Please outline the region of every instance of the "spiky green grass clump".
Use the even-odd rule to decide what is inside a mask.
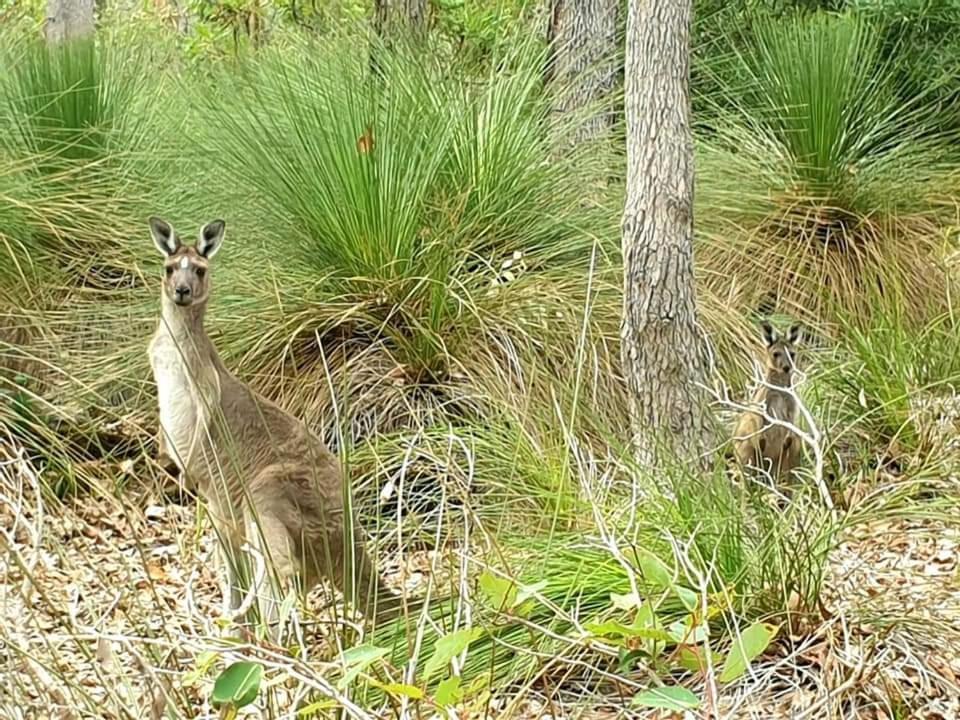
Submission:
[[[920,91],[905,101],[897,92],[892,65],[897,58],[883,58],[875,26],[855,15],[820,14],[757,22],[748,44],[717,54],[718,74],[734,72],[744,81],[717,96],[699,147],[701,242],[699,261],[718,271],[717,281],[751,288],[755,308],[768,293],[783,307],[811,321],[822,318],[828,300],[868,315],[871,292],[897,286],[918,314],[937,306],[947,280],[940,258],[955,216],[949,199],[960,183],[956,140],[935,122],[937,107]]]
[[[615,217],[605,212],[606,190],[596,182],[599,164],[581,157],[547,163],[553,137],[568,130],[550,119],[537,71],[539,54],[527,46],[513,52],[504,72],[493,72],[467,82],[456,65],[449,69],[433,55],[402,47],[378,55],[377,72],[370,74],[368,52],[349,37],[264,54],[239,78],[228,78],[206,112],[217,114],[201,141],[206,158],[223,173],[210,192],[228,207],[245,208],[240,217],[256,218],[256,226],[238,228],[236,271],[217,279],[248,299],[225,310],[223,350],[248,373],[273,376],[271,392],[283,397],[296,382],[300,412],[317,417],[322,397],[345,383],[364,383],[364,413],[380,412],[386,431],[417,417],[416,407],[448,406],[455,417],[530,381],[534,365],[551,376],[575,370],[568,362],[583,332],[602,351],[597,361],[609,368],[611,352],[602,350],[615,332],[617,305],[607,247],[615,236]],[[251,346],[246,326],[253,317],[268,330]]]

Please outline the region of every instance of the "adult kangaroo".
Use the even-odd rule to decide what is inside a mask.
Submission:
[[[204,225],[194,248],[183,244],[169,222],[154,216],[148,221],[154,242],[164,257],[160,321],[148,349],[158,393],[161,455],[167,455],[199,491],[208,508],[219,539],[229,588],[223,600],[229,609],[236,610],[242,600],[238,563],[244,541],[263,552],[274,574],[266,617],[274,628],[283,596],[296,579],[307,590],[326,577],[342,590],[354,588],[364,616],[391,614],[400,607],[400,598],[389,591],[381,581],[373,561],[364,550],[359,530],[347,531],[343,481],[338,460],[302,422],[240,381],[226,368],[205,329],[204,320],[211,289],[211,261],[222,245],[226,223],[218,219]]]

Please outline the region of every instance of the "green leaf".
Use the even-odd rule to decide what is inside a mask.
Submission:
[[[516,602],[517,598],[516,584],[511,580],[498,577],[489,572],[485,572],[479,576],[479,585],[481,591],[489,602],[491,607],[500,612],[504,612],[512,608]]]
[[[378,647],[370,644],[361,644],[343,652],[341,659],[344,665],[344,674],[337,684],[338,688],[343,689],[351,682],[365,669],[374,662],[388,653],[390,649]]]
[[[679,585],[674,585],[673,590],[678,596],[687,611],[690,612],[694,611],[699,605],[700,596],[694,591]]]
[[[255,700],[259,691],[263,670],[260,664],[247,661],[239,661],[226,668],[216,679],[212,693],[211,702],[214,707],[230,705],[236,708],[240,708],[250,704]]]
[[[464,693],[461,689],[461,679],[458,675],[446,679],[439,684],[435,693],[434,699],[437,704],[441,706],[447,706],[452,705],[462,699]]]
[[[665,563],[649,551],[643,548],[637,548],[637,556],[641,571],[645,580],[652,585],[663,590],[670,589],[673,585],[673,573]]]
[[[301,717],[306,718],[315,716],[319,714],[323,711],[326,711],[336,707],[337,703],[330,700],[323,700],[311,703],[297,710],[297,717]]]
[[[692,611],[699,605],[699,597],[697,593],[674,582],[672,570],[661,560],[648,550],[640,547],[637,551],[637,557],[644,579],[654,587],[665,590],[672,590],[679,598],[687,611]]]
[[[634,630],[637,636],[645,639],[644,647],[651,657],[657,657],[665,644],[673,642],[670,636],[663,628],[661,621],[657,616],[653,607],[650,603],[644,603],[637,611],[633,624]]]
[[[779,626],[758,622],[748,628],[735,639],[721,671],[719,678],[720,682],[731,682],[744,674],[750,662],[766,650],[779,630]]]
[[[367,644],[363,644],[346,650],[342,655],[342,661],[344,665],[344,674],[337,684],[338,688],[343,689],[348,685],[364,670],[377,660],[387,654],[390,650]]]
[[[429,659],[424,667],[423,678],[424,682],[428,681],[430,677],[468,647],[470,643],[480,637],[484,632],[482,628],[466,628],[446,634],[436,640],[433,654]]]
[[[584,629],[596,636],[601,637],[613,637],[628,638],[634,636],[634,628],[617,621],[608,621],[601,623],[593,623],[589,622],[584,624]]]
[[[373,685],[392,695],[406,697],[415,700],[421,700],[424,696],[424,692],[419,688],[414,686],[401,683],[380,683],[376,681],[372,681]]]
[[[641,692],[633,698],[632,705],[642,707],[661,708],[679,711],[694,709],[699,706],[700,700],[695,694],[685,688],[678,686],[654,688]]]

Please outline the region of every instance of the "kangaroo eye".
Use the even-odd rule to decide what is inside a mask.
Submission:
[[[165,273],[167,277],[170,277],[173,273],[173,267],[169,266],[168,265],[165,269]]]
[[[199,278],[203,278],[205,276],[206,270],[205,268],[199,267],[196,269],[196,273]]]

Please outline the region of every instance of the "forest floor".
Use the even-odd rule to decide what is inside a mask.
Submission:
[[[204,701],[209,695],[213,674],[196,672],[197,658],[218,649],[216,618],[220,611],[220,590],[212,566],[213,534],[199,530],[194,506],[131,493],[121,500],[91,494],[51,512],[39,509],[30,494],[6,485],[0,498],[0,524],[15,552],[4,553],[11,565],[0,564],[0,608],[4,627],[0,655],[0,713],[11,718],[161,717],[163,687],[179,689],[181,703],[193,704],[194,717],[217,717]],[[716,716],[726,718],[903,718],[946,719],[960,717],[960,522],[950,528],[940,521],[892,519],[878,519],[847,529],[827,568],[821,617],[791,637],[785,635],[742,681],[721,691],[714,706]],[[496,697],[489,707],[496,716],[560,718],[681,717],[662,711],[638,711],[596,695],[570,702],[529,689],[519,703]],[[421,553],[386,568],[389,581],[410,589],[423,582],[431,561]],[[329,634],[310,639],[320,645],[333,641]]]

